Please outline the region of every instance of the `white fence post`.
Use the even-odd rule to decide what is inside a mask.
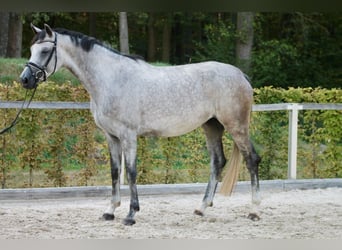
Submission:
[[[289,115],[289,120],[288,151],[288,179],[296,179],[297,169],[297,150],[298,120],[298,110],[302,108],[301,106],[296,103],[295,103],[288,105]]]

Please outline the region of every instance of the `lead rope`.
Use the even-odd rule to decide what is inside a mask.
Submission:
[[[16,115],[15,119],[12,122],[8,127],[6,127],[0,131],[0,135],[4,134],[5,133],[8,131],[18,123],[20,115],[23,110],[28,108],[35,94],[37,87],[38,86],[36,86],[33,91],[31,96],[28,102],[27,102],[28,90],[26,90],[24,101],[23,101],[21,106],[19,110]],[[27,104],[25,108],[25,103],[27,103]]]

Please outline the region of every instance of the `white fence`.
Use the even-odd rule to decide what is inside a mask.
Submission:
[[[297,143],[298,121],[298,110],[342,110],[342,103],[327,104],[309,103],[280,103],[278,104],[260,104],[254,105],[252,110],[256,112],[267,111],[280,111],[285,110],[289,111],[289,127],[288,150],[288,179],[296,179],[297,169]],[[86,102],[32,102],[29,107],[31,109],[89,109],[90,105]],[[22,103],[23,102],[14,102],[0,101],[0,108],[20,108]],[[122,165],[121,178],[123,184],[124,168]]]
[[[288,179],[296,179],[297,169],[297,151],[298,115],[298,110],[342,110],[342,103],[329,104],[307,103],[282,103],[278,104],[265,104],[253,105],[253,111],[272,111],[289,110],[289,126],[288,149]]]

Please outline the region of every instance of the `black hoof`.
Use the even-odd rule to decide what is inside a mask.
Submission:
[[[115,217],[114,214],[112,214],[104,213],[102,217],[102,219],[107,220],[114,220]]]
[[[261,218],[255,213],[250,213],[247,218],[253,221],[259,221]]]
[[[194,211],[194,214],[198,215],[203,217],[204,216],[203,212],[197,209]]]
[[[130,218],[126,218],[123,220],[123,224],[129,226],[131,226],[135,224],[136,222],[134,219]]]

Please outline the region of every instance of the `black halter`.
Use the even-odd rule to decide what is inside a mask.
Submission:
[[[53,71],[51,74],[55,73],[57,62],[57,36],[55,33],[55,40],[53,41],[42,41],[45,42],[49,42],[54,44],[53,48],[51,51],[47,60],[43,66],[40,66],[32,62],[28,62],[25,66],[26,66],[30,69],[32,76],[34,76],[36,80],[36,83],[40,81],[46,81],[47,77],[47,73],[46,69],[52,58],[53,54],[55,55],[55,62]],[[39,70],[34,71],[33,68],[37,69]]]

